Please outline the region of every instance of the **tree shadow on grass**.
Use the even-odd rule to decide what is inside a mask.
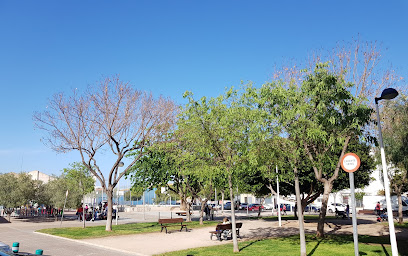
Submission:
[[[323,240],[319,240],[317,244],[316,245],[307,256],[309,256],[313,255],[316,250],[319,246],[322,241]]]
[[[255,240],[253,241],[252,241],[248,244],[241,248],[240,251],[243,251],[249,247],[261,241],[262,240]]]

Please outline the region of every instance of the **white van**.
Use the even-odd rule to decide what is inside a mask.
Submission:
[[[397,208],[399,207],[398,202],[398,197],[396,196],[391,196],[391,199],[392,211],[397,211],[397,213],[399,209]],[[402,196],[402,210],[404,214],[408,215],[408,198],[404,196]],[[386,199],[384,199],[380,201],[381,209],[384,209],[385,212],[387,207],[386,203]]]

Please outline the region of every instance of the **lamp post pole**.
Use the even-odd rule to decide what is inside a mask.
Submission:
[[[120,187],[119,182],[118,180],[117,196],[117,200],[116,215],[115,217],[116,221],[115,220],[117,226],[118,224],[118,220],[119,204],[119,191]],[[118,167],[118,171],[119,169],[119,167],[123,167],[124,165],[124,163],[123,162],[119,162]]]
[[[395,89],[389,88],[384,90],[380,98],[375,98],[375,101],[377,118],[379,134],[380,148],[383,171],[384,185],[386,200],[389,229],[391,246],[392,250],[392,256],[398,256],[398,250],[395,232],[391,202],[390,193],[390,188],[388,176],[387,167],[384,148],[382,134],[380,118],[379,112],[378,101],[382,99],[392,99],[396,97],[398,93]]]
[[[276,171],[277,175],[276,179],[277,183],[277,202],[278,206],[277,207],[278,215],[278,219],[279,227],[281,227],[282,226],[281,219],[280,203],[279,192],[279,185],[278,172],[278,168],[276,164]]]

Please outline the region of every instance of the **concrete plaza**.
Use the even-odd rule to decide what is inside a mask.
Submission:
[[[173,231],[169,234],[157,232],[152,233],[77,240],[57,237],[34,232],[38,229],[60,227],[61,224],[50,219],[13,219],[11,223],[0,223],[0,241],[10,245],[14,242],[20,242],[20,251],[34,253],[36,249],[44,249],[44,255],[62,256],[81,255],[152,255],[166,252],[198,247],[217,245],[224,243],[228,243],[232,241],[224,241],[210,240],[210,232],[214,227],[199,228],[191,229],[187,232]],[[275,237],[286,235],[298,234],[298,225],[296,220],[282,221],[282,227],[279,228],[277,220],[256,220],[248,219],[246,212],[239,212],[236,217],[244,224],[241,230],[242,240],[260,238]],[[168,212],[122,212],[117,224],[158,221],[159,213],[161,218],[176,217],[174,213]],[[388,227],[375,221],[375,216],[363,216],[359,216],[359,234],[376,235],[387,235]],[[326,233],[352,233],[352,228],[351,220],[344,220],[340,219],[327,222],[325,229]],[[62,227],[81,227],[83,223],[76,220],[63,221]],[[305,226],[307,232],[314,233],[316,229],[316,222],[310,222],[306,221]],[[86,222],[86,226],[104,225],[105,221]],[[229,217],[229,211],[216,214],[216,219],[220,220],[225,216]],[[397,237],[407,238],[406,231],[397,230]],[[195,220],[199,216],[196,210],[193,215]],[[271,212],[264,212],[262,216],[271,215]],[[256,216],[255,212],[248,215]],[[71,214],[71,219],[75,216]]]

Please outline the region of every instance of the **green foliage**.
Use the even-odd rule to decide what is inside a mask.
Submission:
[[[355,195],[355,199],[358,200],[363,200],[363,197],[367,194],[364,192],[356,192]]]
[[[138,189],[134,187],[132,187],[130,191],[126,191],[124,194],[124,197],[126,201],[130,201],[128,200],[131,199],[131,201],[136,201],[141,200],[143,195],[143,191],[142,189]]]
[[[408,99],[406,95],[401,95],[397,98],[390,101],[386,101],[383,112],[384,119],[383,136],[384,148],[388,162],[391,162],[393,166],[389,171],[391,186],[395,193],[400,193],[408,190],[408,178],[407,176],[408,168]]]
[[[31,178],[31,176],[25,173],[16,174],[14,173],[7,173],[5,174],[0,174],[0,205],[3,205],[7,214],[11,214],[14,210],[14,208],[22,206],[28,204],[35,199],[35,182]]]
[[[63,208],[66,196],[66,191],[69,191],[66,203],[66,207],[71,208],[77,208],[81,203],[83,196],[94,191],[94,185],[95,181],[87,168],[80,163],[72,163],[69,168],[62,169],[62,175],[51,180],[46,184],[43,185],[43,196],[41,200],[38,200],[38,203],[42,204],[41,203],[59,208]]]
[[[64,178],[67,180],[68,188],[69,190],[74,191],[78,191],[82,196],[87,194],[93,192],[94,190],[95,181],[91,173],[88,168],[81,163],[75,163],[77,162],[70,164],[70,168],[64,168],[63,171]]]
[[[47,200],[43,202],[41,202],[47,205],[51,205],[58,208],[63,208],[66,195],[66,193],[67,189],[68,191],[68,187],[67,180],[62,176],[49,181],[46,185],[45,183],[44,195]],[[70,191],[70,193],[67,199],[67,202],[66,207],[71,208],[76,208],[78,205],[78,194],[76,197],[74,191]],[[79,199],[79,204],[80,202],[80,197]]]

